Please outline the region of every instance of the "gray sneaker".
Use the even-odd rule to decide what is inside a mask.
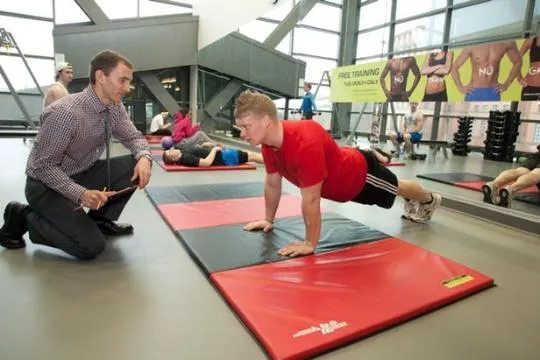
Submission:
[[[412,216],[411,220],[416,222],[423,223],[431,219],[432,216],[436,209],[440,206],[442,199],[441,194],[431,193],[432,197],[432,202],[425,204],[420,204],[420,205],[416,214]]]
[[[415,200],[411,200],[405,199],[405,205],[404,203],[403,214],[400,216],[405,219],[411,220],[414,215],[416,215],[417,212],[420,205],[420,202],[419,202]]]

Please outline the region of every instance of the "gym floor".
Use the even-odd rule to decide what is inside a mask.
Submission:
[[[67,359],[265,359],[264,352],[189,256],[142,191],[137,191],[123,213],[121,220],[135,225],[134,235],[109,240],[106,252],[93,262],[79,263],[61,252],[29,243],[26,249],[14,251],[0,250],[0,321],[3,329],[0,338],[0,356],[1,360],[22,359],[60,360]],[[478,360],[537,359],[540,351],[539,335],[540,323],[540,241],[536,236],[442,208],[438,210],[429,224],[416,224],[400,219],[401,200],[390,210],[351,204],[341,204],[325,201],[323,206],[360,222],[471,267],[494,278],[497,286],[448,306],[324,355],[319,359],[395,359],[398,353],[400,359],[473,359]],[[0,139],[1,185],[0,208],[11,200],[24,201],[25,165],[30,148],[20,138]],[[393,168],[400,177],[411,177],[421,172],[464,171],[494,175],[509,165],[485,161],[477,154],[445,160],[439,154],[424,161]],[[168,173],[154,165],[151,186],[182,185],[206,183],[260,181],[264,180],[264,170],[184,173]],[[422,180],[426,187],[440,191],[472,192]],[[113,154],[127,153],[120,144],[113,144]],[[298,194],[297,189],[286,182],[285,191]],[[473,201],[481,201],[481,193],[475,193]],[[523,211],[540,211],[526,205]]]

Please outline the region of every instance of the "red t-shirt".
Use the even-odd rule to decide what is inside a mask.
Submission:
[[[266,172],[270,174],[277,172],[292,183],[301,188],[309,187],[323,181],[321,197],[335,201],[344,202],[352,200],[363,188],[367,177],[367,164],[365,158],[356,148],[348,147],[340,147],[326,130],[318,123],[314,121],[282,121],[283,129],[283,143],[279,149],[263,145],[262,150]]]

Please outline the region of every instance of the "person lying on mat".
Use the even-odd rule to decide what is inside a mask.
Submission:
[[[505,170],[498,175],[494,180],[483,185],[482,190],[484,196],[483,201],[489,203],[505,207],[510,207],[514,193],[526,188],[536,185],[540,192],[540,145],[537,145],[537,153],[531,154],[518,168]],[[506,185],[514,180],[514,184]]]
[[[173,129],[172,138],[174,144],[182,144],[188,146],[201,144],[205,142],[209,142],[215,145],[216,144],[212,140],[204,131],[200,130],[200,124],[192,125],[192,120],[190,115],[187,109],[183,108],[175,114],[175,125]]]
[[[163,152],[163,163],[170,165],[180,165],[194,167],[227,166],[234,166],[250,162],[263,163],[263,159],[261,154],[239,150],[238,149],[216,146],[212,146],[208,143],[204,143],[205,146],[179,146],[175,148],[167,150]]]
[[[342,202],[349,201],[388,208],[392,206],[397,195],[406,198],[403,216],[416,222],[424,222],[430,219],[441,202],[441,195],[425,191],[417,182],[409,180],[400,180],[387,168],[380,165],[371,151],[364,151],[350,147],[339,147],[330,134],[317,122],[308,121],[296,122],[278,120],[276,107],[272,100],[266,95],[248,90],[244,92],[236,99],[235,118],[236,124],[241,130],[241,138],[253,146],[262,145],[262,153],[266,170],[265,191],[266,216],[263,220],[251,222],[244,226],[245,231],[259,230],[270,231],[273,227],[273,223],[281,196],[282,176],[299,187],[302,195],[302,212],[306,228],[304,242],[289,244],[278,251],[279,255],[290,256],[306,255],[313,253],[319,241],[321,228],[321,217],[320,202],[321,198]]]

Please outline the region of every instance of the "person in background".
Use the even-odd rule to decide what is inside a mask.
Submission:
[[[302,99],[302,103],[300,108],[297,112],[302,113],[302,119],[312,119],[314,114],[317,110],[315,102],[315,96],[311,93],[312,85],[307,82],[304,86],[305,93]]]
[[[57,100],[65,96],[70,95],[67,88],[71,82],[73,77],[73,68],[69,63],[65,62],[59,62],[55,67],[55,83],[50,86],[46,93],[44,97],[43,106],[43,110],[52,103]]]
[[[187,109],[183,108],[175,114],[175,123],[172,135],[172,139],[175,144],[190,145],[194,145],[201,144],[206,142],[215,143],[204,131],[200,130],[200,124],[192,125],[191,117]]]
[[[152,119],[150,127],[150,135],[158,135],[171,136],[172,134],[171,130],[168,128],[172,127],[172,122],[169,122],[170,118],[170,114],[166,112],[163,112],[158,114]]]

